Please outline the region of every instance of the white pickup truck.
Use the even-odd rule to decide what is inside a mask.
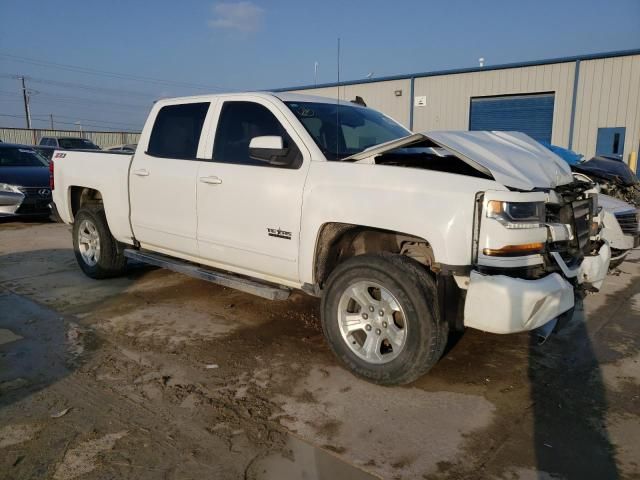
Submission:
[[[588,184],[574,181],[566,162],[524,134],[503,132],[433,132],[412,134],[394,120],[370,108],[325,98],[279,93],[242,93],[161,100],[153,106],[134,154],[58,151],[53,154],[54,202],[63,221],[73,225],[73,244],[79,266],[92,279],[121,274],[129,257],[274,299],[284,299],[293,288],[322,297],[321,314],[325,336],[334,353],[355,373],[379,384],[408,383],[430,369],[443,353],[450,331],[470,327],[501,334],[539,329],[549,332],[558,316],[574,308],[574,290],[584,285],[598,288],[607,272],[611,249],[598,237],[597,196],[588,192]]]

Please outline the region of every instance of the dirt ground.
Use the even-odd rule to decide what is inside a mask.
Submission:
[[[321,336],[317,300],[299,293],[282,302],[272,302],[162,270],[134,264],[125,278],[97,281],[86,278],[75,264],[68,227],[60,224],[0,222],[0,479],[113,479],[372,479],[639,479],[640,471],[640,255],[634,255],[609,277],[602,293],[586,296],[571,324],[540,347],[525,334],[502,336],[467,330],[430,373],[410,386],[389,388],[371,385],[352,376],[337,363]]]

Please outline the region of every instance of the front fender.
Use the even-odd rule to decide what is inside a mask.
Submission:
[[[432,248],[436,262],[449,265],[469,265],[471,261],[471,245],[475,199],[476,192],[488,189],[503,190],[502,186],[493,181],[467,176],[420,169],[370,164],[334,162],[312,162],[304,193],[300,239],[300,277],[303,283],[314,283],[313,277],[317,239],[322,226],[330,222],[344,223],[404,233],[425,239]]]

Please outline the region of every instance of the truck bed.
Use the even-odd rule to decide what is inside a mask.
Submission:
[[[80,188],[90,188],[99,192],[102,197],[109,227],[114,237],[119,241],[130,244],[132,242],[133,234],[129,220],[130,209],[129,204],[128,184],[129,170],[134,154],[119,152],[97,151],[63,150],[55,150],[52,156],[52,161],[54,165],[54,180],[53,199],[62,220],[69,223],[73,222],[74,213],[71,200],[73,192]]]

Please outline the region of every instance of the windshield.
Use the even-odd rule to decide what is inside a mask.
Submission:
[[[5,148],[0,148],[0,167],[39,167],[48,166],[47,160],[34,150],[15,147]]]
[[[328,160],[341,160],[375,145],[407,136],[410,132],[397,123],[381,113],[371,109],[345,104],[336,104],[309,102],[285,102],[313,138]]]
[[[58,142],[61,148],[68,149],[99,149],[99,147],[90,141],[85,139],[75,138],[59,138]]]

